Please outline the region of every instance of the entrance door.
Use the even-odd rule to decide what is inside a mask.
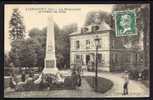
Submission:
[[[90,55],[86,55],[86,64],[87,66],[90,60]]]

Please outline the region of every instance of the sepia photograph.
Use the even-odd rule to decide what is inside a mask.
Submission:
[[[107,98],[118,97],[122,98],[137,97],[149,97],[150,91],[150,3],[137,3],[135,4],[4,4],[4,78],[4,97],[11,98],[79,98]]]

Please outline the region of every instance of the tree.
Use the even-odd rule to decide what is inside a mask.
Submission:
[[[34,28],[29,31],[29,35],[30,39],[34,41],[36,46],[35,47],[34,49],[36,54],[37,54],[37,59],[36,57],[37,61],[36,66],[39,67],[39,70],[42,70],[44,66],[45,51],[46,47],[46,31],[47,33],[46,29],[47,28],[45,28],[41,30],[37,29],[38,28]]]
[[[75,23],[74,23],[67,25],[63,26],[63,28],[61,29],[59,34],[57,35],[56,36],[58,41],[57,42],[57,50],[56,48],[57,52],[57,59],[59,59],[60,63],[59,63],[62,68],[63,68],[65,65],[68,69],[70,65],[69,66],[70,62],[70,47],[69,34],[73,32],[77,31],[77,24]]]
[[[22,51],[24,51],[25,47],[25,40],[15,40],[17,41],[12,41],[11,44],[11,52],[10,50],[9,55],[15,67],[18,67],[22,65],[20,61],[22,59],[25,59],[23,58],[25,57],[22,58]],[[21,59],[20,59],[20,58],[21,58]]]
[[[59,68],[63,68],[66,63],[66,66],[68,62],[66,61],[68,61],[67,57],[68,55],[66,54],[69,54],[69,51],[66,50],[70,47],[66,47],[67,43],[68,45],[67,41],[69,40],[68,34],[67,36],[66,33],[71,33],[72,31],[72,30],[68,28],[70,27],[65,28],[65,27],[63,28],[67,30],[70,32],[64,31],[64,32],[60,30],[57,24],[55,23],[54,27],[55,33],[55,49],[56,53],[57,67]],[[41,30],[40,30],[36,28],[31,29],[29,32],[29,34],[30,38],[34,40],[39,46],[39,48],[35,49],[35,50],[37,54],[38,55],[40,55],[36,58],[38,59],[37,66],[41,67],[44,66],[45,51],[46,47],[46,39],[47,29],[46,27],[44,28]]]
[[[22,62],[24,58],[23,53],[25,52],[22,52],[26,47],[24,43],[25,43],[24,37],[25,35],[25,27],[23,21],[23,17],[22,17],[18,8],[14,8],[16,9],[13,9],[13,12],[11,18],[9,22],[9,30],[10,34],[8,35],[11,37],[8,37],[12,40],[11,43],[11,51],[9,53],[10,58],[12,62],[13,66],[20,66],[20,68],[23,64]]]
[[[147,6],[143,4],[125,4],[117,5],[119,4],[115,5],[113,8],[113,11],[119,11],[130,10],[134,10],[136,11],[136,15],[137,19],[136,18],[137,26],[137,30],[138,36],[135,36],[125,37],[127,41],[129,41],[133,43],[136,43],[137,40],[138,42],[140,37],[143,33],[147,33],[145,32],[149,29],[147,29],[149,26],[148,19],[145,19],[149,17],[149,12],[148,8],[149,10],[148,6]],[[115,27],[114,25],[113,29]],[[135,44],[134,46],[136,46]]]
[[[26,39],[22,40],[18,40],[12,41],[11,46],[12,46],[10,54],[10,56],[13,62],[16,67],[39,67],[41,71],[42,67],[43,69],[44,64],[45,48],[46,44],[45,46],[46,38],[46,33],[44,33],[45,29],[41,30],[37,29],[38,28],[34,28],[29,31],[29,38],[25,40]]]
[[[132,43],[130,44],[132,44],[132,48],[136,50],[138,50],[142,49],[144,52],[144,58],[145,58],[144,60],[145,66],[149,66],[149,44],[148,46],[149,42],[149,27],[150,29],[149,23],[150,13],[149,13],[150,11],[149,4],[119,4],[119,5],[117,4],[115,5],[114,6],[113,11],[127,10],[131,10],[135,9],[136,10],[137,20],[136,19],[137,24],[137,28],[138,36],[134,36],[126,37],[123,38],[126,44]],[[138,45],[141,43],[143,43],[143,48],[142,48]]]
[[[44,62],[46,47],[46,39],[47,29],[46,27],[44,28],[41,30],[40,30],[36,28],[34,28],[29,31],[29,35],[30,39],[32,39],[37,45],[36,49],[35,47],[35,52],[37,55],[37,62],[36,67],[37,65],[40,69],[41,70],[42,70],[44,66]],[[58,37],[61,37],[60,30],[56,23],[55,24],[55,28],[54,26],[55,34],[55,47],[56,51],[57,65],[58,67],[62,65],[60,65],[61,63],[63,55],[62,57],[62,51],[58,50],[62,47],[60,40],[61,42],[61,38]]]
[[[101,22],[100,20],[101,23],[104,19],[106,23],[110,25],[111,25],[111,14],[108,13],[103,11],[97,11],[99,12],[95,11],[94,11],[87,13],[85,24],[85,25],[89,25],[95,22],[93,21],[95,20],[94,17],[96,13],[99,13],[100,14],[100,18]]]
[[[9,67],[10,61],[10,59],[8,55],[6,54],[4,54],[4,67]]]
[[[72,23],[68,25],[64,25],[62,29],[61,28],[62,33],[66,35],[67,33],[67,35],[76,31],[77,31],[77,27],[78,28],[76,23]]]
[[[21,70],[21,67],[29,67],[33,66],[32,67],[36,65],[37,61],[37,54],[35,53],[35,49],[37,46],[36,44],[33,40],[29,39],[28,40],[24,40],[20,41],[22,40],[17,41],[17,40],[12,42],[12,46],[9,56],[10,54],[10,57],[12,61],[15,66],[15,67],[19,67]]]
[[[20,11],[16,8],[17,9],[13,9],[13,11],[9,24],[10,31],[9,29],[10,35],[9,33],[10,39],[15,40],[19,39],[23,39],[25,35],[24,36],[25,31],[25,27],[23,23],[23,18],[20,14]]]
[[[12,46],[11,51],[9,54],[12,60],[12,61],[16,67],[32,67],[36,66],[39,67],[40,70],[42,70],[44,66],[44,62],[46,46],[46,39],[47,29],[46,27],[41,30],[34,28],[29,31],[29,38],[27,39],[18,40],[12,41],[11,46]],[[57,63],[57,67],[62,69],[65,66],[63,65],[69,66],[69,50],[70,46],[69,39],[69,33],[76,31],[77,27],[77,25],[76,24],[72,24],[64,26],[62,29],[59,29],[58,25],[55,23],[55,28],[54,26],[55,34],[55,47]]]
[[[38,50],[39,48],[38,42],[37,44],[34,40],[30,39],[28,39],[25,41],[26,49],[27,50],[23,51],[24,55],[23,53],[24,59],[23,61],[25,62],[23,62],[24,66],[31,67],[35,67],[37,64],[38,58],[39,56],[37,52],[36,53],[37,48]]]

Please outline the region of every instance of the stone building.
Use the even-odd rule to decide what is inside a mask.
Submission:
[[[98,70],[111,71],[119,70],[120,71],[124,69],[127,69],[136,65],[137,63],[137,59],[139,55],[133,50],[131,49],[127,49],[123,46],[123,42],[124,42],[121,38],[123,37],[117,37],[116,38],[115,33],[108,24],[104,21],[103,21],[99,24],[94,24],[87,26],[82,27],[81,29],[76,32],[71,33],[70,36],[70,64],[75,64],[79,61],[82,65],[83,66],[87,66],[85,67],[89,68],[91,64],[94,70],[95,66],[95,60],[96,48],[94,40],[95,39],[97,35],[98,36],[100,40],[99,42],[100,45],[98,49]],[[92,61],[92,65],[91,63]]]

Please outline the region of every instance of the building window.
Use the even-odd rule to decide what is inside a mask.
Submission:
[[[112,63],[114,64],[118,64],[119,62],[119,58],[118,53],[114,53],[112,56]]]
[[[86,55],[86,65],[88,65],[91,58],[90,59],[90,55]]]
[[[119,55],[115,54],[115,62],[118,63],[118,56]]]
[[[76,41],[76,49],[79,49],[80,47],[80,41]]]
[[[98,48],[101,48],[102,46],[102,40],[100,38]]]
[[[81,33],[87,33],[88,32],[88,28],[86,26],[85,28],[81,28]]]
[[[102,48],[102,40],[100,38],[97,44],[98,44],[98,47],[99,49]],[[95,46],[96,48],[96,44],[94,44]],[[95,41],[94,40],[94,42],[95,42]]]
[[[114,65],[115,61],[115,54],[112,54],[112,62]]]
[[[86,40],[86,49],[90,49],[90,40]]]
[[[99,30],[99,26],[92,26],[92,32],[95,32]]]
[[[83,55],[76,55],[75,62],[75,64],[81,64],[82,66],[83,62]]]
[[[137,53],[136,56],[136,64],[143,64],[144,63],[144,59],[142,54]]]
[[[131,61],[131,55],[129,53],[127,56],[127,61],[125,62],[130,63]]]
[[[80,59],[80,55],[76,55],[76,59]]]
[[[112,43],[112,48],[115,48],[115,40],[113,38]]]
[[[97,56],[98,60],[98,63],[102,63],[102,54],[98,54]]]

